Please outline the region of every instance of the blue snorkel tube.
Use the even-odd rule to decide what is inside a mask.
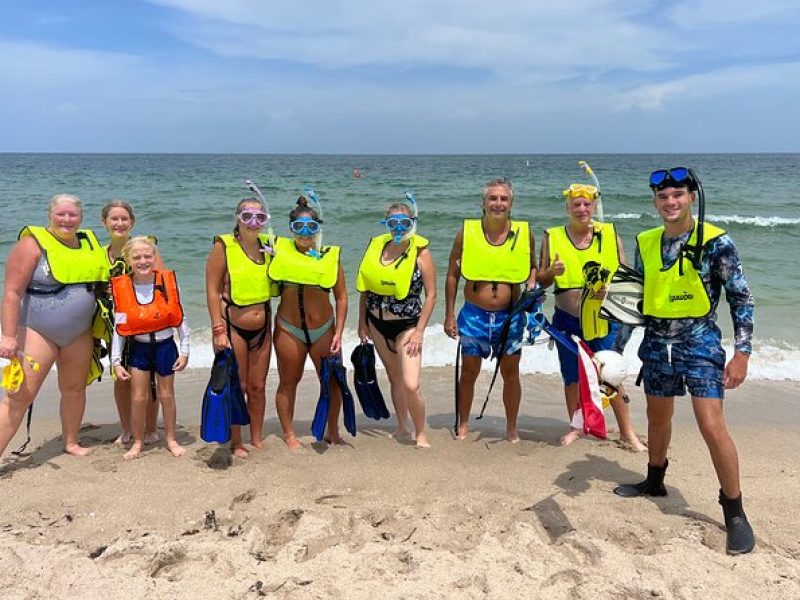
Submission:
[[[306,185],[304,188],[304,194],[313,204],[312,208],[316,211],[320,224],[323,220],[323,213],[321,204],[312,186]],[[316,237],[316,241],[317,249],[312,248],[308,251],[308,255],[317,259],[321,259],[323,255],[322,240],[322,226],[320,226],[320,230]]]
[[[254,193],[262,204],[267,215],[267,234],[269,242],[269,246],[264,251],[270,254],[274,254],[275,242],[275,235],[272,226],[270,213],[268,205],[264,196],[260,190],[252,180],[246,178],[245,183],[246,187],[253,193]]]

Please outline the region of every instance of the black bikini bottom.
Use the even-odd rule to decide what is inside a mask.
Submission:
[[[396,353],[395,344],[397,337],[404,332],[418,325],[419,317],[415,317],[387,320],[380,319],[368,311],[367,314],[367,319],[381,335],[385,340],[390,351]]]
[[[231,338],[231,329],[237,333],[246,343],[249,351],[254,351],[260,349],[263,345],[270,328],[271,315],[271,311],[269,303],[265,303],[265,322],[263,326],[257,329],[244,329],[232,323],[230,317],[230,309],[233,304],[225,300],[225,315],[224,319],[228,329],[228,337]]]

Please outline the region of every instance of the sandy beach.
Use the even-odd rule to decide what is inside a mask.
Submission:
[[[0,471],[0,596],[5,599],[62,598],[533,598],[800,598],[800,527],[794,517],[800,495],[798,417],[800,394],[792,382],[754,381],[729,394],[725,409],[740,453],[745,507],[757,536],[757,550],[749,556],[727,557],[714,471],[686,400],[678,401],[665,499],[622,499],[611,494],[615,483],[641,480],[647,456],[626,451],[613,442],[583,439],[564,449],[556,444],[566,425],[559,379],[551,376],[525,376],[520,444],[505,443],[500,388],[495,389],[486,418],[471,422],[475,432],[466,443],[452,440],[452,369],[427,369],[423,377],[433,449],[417,450],[410,441],[388,438],[392,423],[378,425],[359,414],[359,435],[338,448],[314,443],[308,431],[318,388],[309,373],[301,386],[297,415],[306,448],[295,453],[284,448],[272,404],[268,408],[266,449],[234,462],[226,449],[202,443],[197,432],[206,371],[196,370],[178,376],[179,440],[190,447],[184,458],[172,458],[162,446],[149,447],[141,459],[128,463],[112,441],[118,433],[109,381],[91,386],[81,441],[94,447],[93,455],[83,459],[62,455],[55,378],[50,377],[36,405],[31,453],[21,458],[4,457]],[[639,434],[647,434],[641,388],[631,388],[632,412]],[[490,374],[482,373],[477,388],[481,400]],[[13,450],[25,438],[23,429],[11,444]],[[271,372],[267,395],[274,393],[275,374]]]

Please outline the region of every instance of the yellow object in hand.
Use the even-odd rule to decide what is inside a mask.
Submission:
[[[2,379],[0,385],[10,393],[16,393],[20,388],[24,380],[24,372],[22,364],[17,356],[11,359],[9,364],[4,367],[2,371]],[[35,359],[28,355],[23,355],[23,357],[33,371],[39,371],[40,365]]]

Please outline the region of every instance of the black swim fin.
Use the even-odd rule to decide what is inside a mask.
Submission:
[[[216,354],[211,372],[211,376],[204,395],[202,405],[200,435],[202,440],[206,442],[227,443],[231,436],[231,423],[230,364],[232,357],[232,350],[227,349],[221,351]]]
[[[390,415],[377,380],[375,364],[375,352],[374,345],[368,342],[362,342],[352,351],[351,360],[354,370],[354,387],[365,416],[373,420],[388,419]]]

